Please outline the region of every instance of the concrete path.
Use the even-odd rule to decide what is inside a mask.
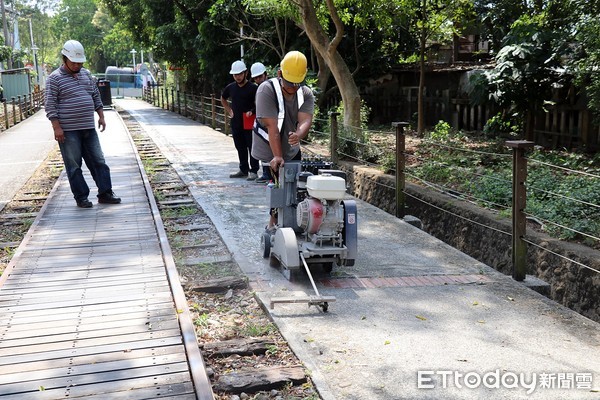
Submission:
[[[56,145],[50,123],[46,118],[44,110],[40,110],[34,115],[0,134],[0,212],[27,181]]]
[[[269,312],[282,333],[310,372],[323,399],[600,399],[600,325],[544,297],[406,223],[362,201],[358,201],[358,255],[355,267],[335,269],[332,276],[317,276],[320,292],[337,297],[326,314],[317,308],[299,304],[278,305]],[[142,125],[189,186],[194,196],[213,221],[242,269],[247,274],[258,297],[267,307],[272,297],[300,293],[313,294],[308,279],[290,283],[261,256],[259,241],[268,216],[263,185],[227,177],[237,168],[236,155],[231,138],[200,124],[137,100],[116,100],[117,104],[130,112]]]

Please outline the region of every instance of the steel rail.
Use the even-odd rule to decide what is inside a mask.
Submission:
[[[166,268],[167,276],[170,285],[178,315],[178,319],[192,379],[195,389],[197,400],[214,400],[214,395],[212,391],[212,386],[208,377],[205,364],[201,353],[199,349],[194,327],[184,291],[181,285],[179,275],[175,263],[164,225],[146,173],[139,153],[127,126],[118,112],[116,112],[128,133],[128,137],[135,154],[140,173],[142,178],[149,202]]]

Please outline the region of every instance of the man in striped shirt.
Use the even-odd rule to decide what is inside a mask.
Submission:
[[[54,138],[58,141],[71,189],[78,207],[85,208],[92,208],[92,203],[88,198],[90,190],[83,176],[81,168],[84,160],[98,188],[98,203],[117,204],[121,202],[121,198],[116,197],[112,189],[110,170],[105,161],[95,126],[94,111],[99,115],[98,126],[102,133],[106,126],[103,111],[103,106],[96,82],[88,70],[82,67],[86,59],[83,47],[80,42],[71,39],[65,43],[61,52],[63,56],[63,65],[53,72],[48,78],[46,84],[46,96],[45,107],[47,118],[51,121],[54,132]]]

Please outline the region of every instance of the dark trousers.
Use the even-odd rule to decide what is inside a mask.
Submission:
[[[235,147],[238,153],[239,163],[239,169],[244,173],[252,172],[255,173],[259,170],[259,161],[251,156],[252,142],[252,130],[243,130],[231,129]]]

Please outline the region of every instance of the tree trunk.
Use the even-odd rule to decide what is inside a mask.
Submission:
[[[326,1],[336,29],[335,37],[331,40],[320,24],[316,14],[312,0],[298,0],[298,4],[305,31],[315,49],[328,65],[340,91],[344,107],[344,124],[347,126],[360,127],[360,94],[353,77],[347,65],[337,50],[338,46],[344,35],[344,27],[339,18],[331,0]]]
[[[424,102],[425,74],[425,61],[426,39],[426,27],[421,28],[420,43],[420,74],[418,94],[418,106],[417,110],[418,116],[418,121],[417,132],[420,136],[424,131]]]
[[[322,94],[318,99],[317,105],[319,109],[323,109],[323,107],[326,103],[327,97],[326,95],[327,91],[327,86],[329,79],[331,75],[331,71],[327,65],[327,64],[319,52],[316,52],[316,55],[318,67],[318,71],[317,76],[319,89]]]
[[[527,110],[525,114],[525,124],[524,128],[525,132],[525,139],[529,141],[534,141],[534,111],[530,110]]]

